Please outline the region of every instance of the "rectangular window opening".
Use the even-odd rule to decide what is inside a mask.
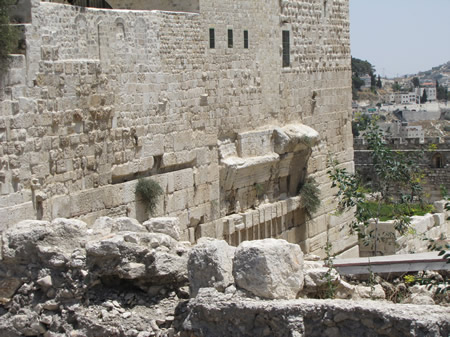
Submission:
[[[233,48],[233,31],[232,29],[228,29],[228,48]]]
[[[249,48],[248,33],[248,31],[246,30],[244,30],[244,48],[247,49]]]
[[[283,30],[282,33],[282,46],[283,50],[282,61],[282,66],[285,67],[289,67],[290,65],[290,32],[285,30]]]
[[[210,28],[209,31],[209,44],[211,49],[214,49],[215,47],[215,32],[214,28]]]

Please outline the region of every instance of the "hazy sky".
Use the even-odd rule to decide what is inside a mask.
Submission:
[[[450,61],[450,0],[350,0],[350,19],[352,56],[361,59],[369,61],[376,69],[378,74],[385,75],[390,77],[400,75],[411,74],[426,70]]]

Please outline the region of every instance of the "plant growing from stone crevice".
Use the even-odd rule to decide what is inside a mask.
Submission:
[[[137,183],[135,188],[135,192],[142,200],[146,206],[148,211],[150,215],[153,215],[157,205],[158,199],[163,193],[163,190],[159,184],[155,181],[151,179],[140,178]]]
[[[333,262],[334,255],[333,257],[332,252],[332,244],[328,241],[325,247],[326,258],[324,260],[325,264],[328,268],[328,269],[323,278],[324,278],[326,282],[326,286],[324,294],[325,299],[326,298],[331,299],[335,298],[336,291],[337,287],[335,283],[335,279],[334,275],[336,272]]]
[[[302,198],[302,202],[308,215],[311,217],[313,213],[317,211],[320,206],[321,202],[320,197],[320,192],[317,181],[311,177],[307,178],[303,185],[299,186],[299,194]]]

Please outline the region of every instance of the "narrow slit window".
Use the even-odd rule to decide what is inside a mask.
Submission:
[[[215,32],[214,28],[210,28],[209,31],[209,44],[211,49],[214,49],[215,47]]]
[[[246,30],[244,30],[244,48],[247,49],[249,48],[248,31]]]
[[[283,29],[282,34],[282,66],[285,67],[289,67],[290,65],[290,32]]]
[[[233,31],[232,29],[228,29],[228,48],[233,48]]]

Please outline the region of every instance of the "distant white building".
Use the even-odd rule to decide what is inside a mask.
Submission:
[[[415,92],[412,92],[408,93],[393,93],[389,94],[388,99],[389,102],[395,104],[416,104],[420,102],[420,98]]]
[[[424,91],[426,92],[427,96],[427,101],[433,102],[431,101],[436,101],[437,97],[437,91],[435,86],[428,86],[430,87],[415,88],[415,94],[419,96],[419,98],[423,96]]]
[[[403,143],[403,141],[413,139],[419,139],[419,144],[424,142],[425,135],[424,131],[421,126],[408,126],[408,123],[403,122],[396,120],[390,123],[378,123],[379,126],[383,133],[383,136],[387,139],[400,138],[400,143]]]
[[[424,143],[424,135],[425,137],[424,131],[421,126],[402,126],[400,129],[400,137],[403,139],[419,139],[419,143]]]
[[[425,90],[427,97],[427,101],[430,102],[436,101],[437,97],[437,91],[435,86],[433,87],[429,87],[415,88],[412,92],[406,93],[390,93],[387,98],[390,103],[397,104],[419,104]]]

